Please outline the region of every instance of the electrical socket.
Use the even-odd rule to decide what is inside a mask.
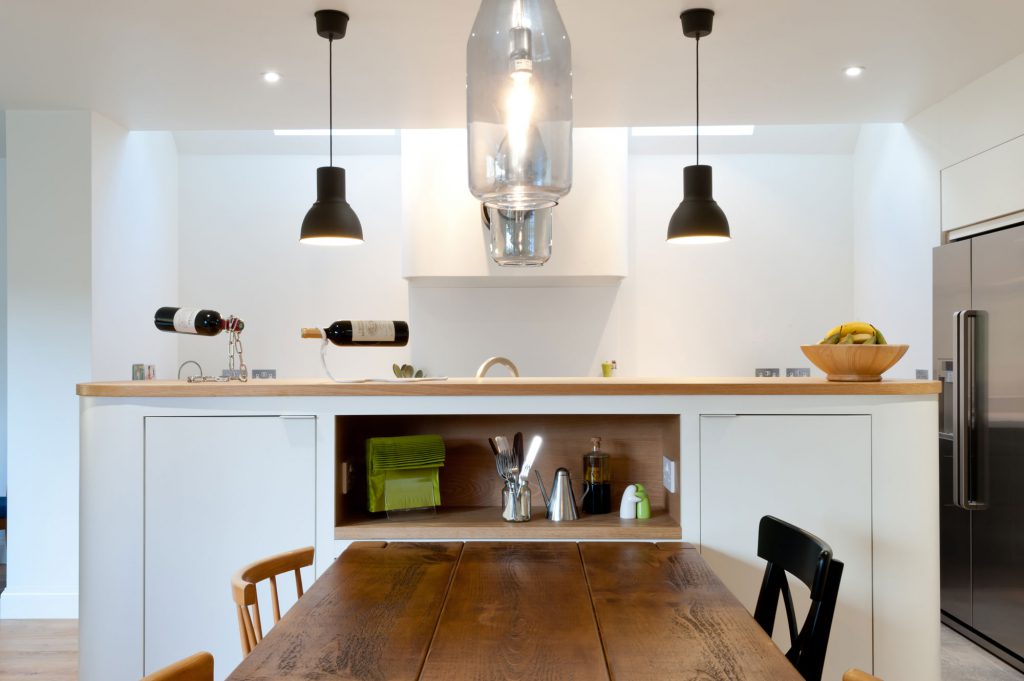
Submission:
[[[780,368],[755,368],[755,377],[780,377]]]
[[[251,377],[255,379],[276,379],[276,369],[254,369],[251,373]]]
[[[807,367],[799,367],[795,368],[786,368],[786,377],[810,377],[810,369]]]
[[[676,493],[676,462],[666,457],[663,457],[663,485],[668,492],[672,493]]]
[[[921,380],[925,380],[929,379],[928,370],[917,369],[915,372],[916,376],[916,379]]]

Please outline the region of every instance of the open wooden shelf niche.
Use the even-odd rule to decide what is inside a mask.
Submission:
[[[440,415],[336,416],[336,539],[469,539],[488,538],[547,539],[680,539],[679,494],[667,492],[662,483],[662,456],[679,462],[679,417],[674,415]],[[496,472],[495,461],[486,438],[499,434],[511,435],[519,429],[527,442],[537,433],[545,439],[535,465],[549,487],[556,468],[565,466],[571,473],[578,501],[581,495],[583,454],[591,449],[591,437],[602,437],[602,449],[611,456],[614,510],[611,514],[595,516],[581,515],[580,521],[556,523],[544,519],[543,499],[532,475],[533,520],[526,523],[506,523],[499,518],[502,483]],[[399,520],[366,511],[365,439],[372,437],[435,434],[445,439],[447,464],[440,470],[441,507],[436,515]],[[652,519],[644,521],[623,521],[618,518],[618,503],[626,485],[643,482],[652,501]]]

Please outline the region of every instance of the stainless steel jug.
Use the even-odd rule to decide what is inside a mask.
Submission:
[[[554,521],[578,520],[578,514],[569,471],[565,468],[557,468],[549,496],[547,492],[539,471],[535,471],[547,509],[547,518]]]

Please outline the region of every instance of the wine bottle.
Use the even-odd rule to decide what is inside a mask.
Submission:
[[[218,312],[211,310],[194,308],[160,307],[155,314],[154,321],[156,328],[162,331],[192,334],[206,336],[213,336],[228,328],[228,320],[223,318]],[[236,330],[241,331],[244,327],[244,322],[235,319]]]
[[[323,330],[328,340],[339,346],[406,346],[409,339],[409,324],[404,321],[356,321],[344,320],[335,322]],[[306,338],[321,338],[321,330],[317,328],[302,328],[301,337]]]

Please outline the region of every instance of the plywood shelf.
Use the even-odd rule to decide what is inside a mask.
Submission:
[[[339,477],[336,483],[335,535],[337,539],[591,539],[677,540],[681,539],[679,493],[669,493],[662,484],[662,457],[679,462],[679,416],[668,414],[464,414],[454,415],[348,415],[336,417],[336,457]],[[602,448],[610,455],[613,513],[582,517],[578,520],[556,523],[546,520],[539,487],[532,485],[534,519],[526,523],[509,523],[501,520],[499,505],[503,489],[487,439],[496,434],[510,435],[521,429],[528,440],[534,434],[545,439],[534,467],[549,485],[557,468],[566,467],[574,477],[576,498],[581,499],[582,454],[590,449],[592,437],[602,437]],[[439,478],[441,506],[437,514],[396,521],[367,511],[365,445],[367,437],[437,434],[445,441],[446,459]],[[644,483],[651,503],[652,518],[645,521],[623,521],[618,518],[618,503],[628,483]]]
[[[665,512],[655,512],[649,520],[622,520],[614,513],[593,516],[583,515],[576,521],[553,522],[545,519],[543,507],[534,507],[532,520],[524,523],[513,523],[502,521],[498,506],[481,507],[441,507],[435,515],[419,515],[414,519],[389,519],[383,516],[359,520],[336,527],[335,538],[341,540],[397,539],[545,539],[556,539],[681,540],[681,529],[678,521]]]

